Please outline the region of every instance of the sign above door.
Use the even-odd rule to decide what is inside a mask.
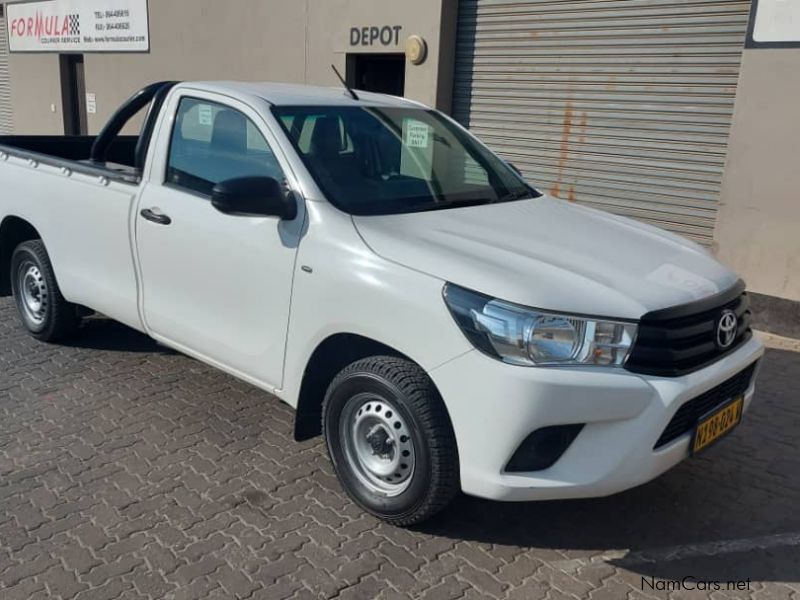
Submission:
[[[10,52],[149,52],[149,28],[147,0],[47,0],[8,4],[6,8],[7,31]]]

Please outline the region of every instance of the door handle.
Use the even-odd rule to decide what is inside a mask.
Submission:
[[[145,219],[152,222],[162,225],[170,225],[172,221],[170,217],[160,212],[160,210],[154,207],[150,209],[144,209],[140,211],[140,215]]]

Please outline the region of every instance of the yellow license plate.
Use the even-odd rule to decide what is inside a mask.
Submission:
[[[743,412],[744,398],[739,397],[700,420],[697,425],[695,431],[692,446],[692,453],[695,454],[705,449],[735,428],[741,421]]]

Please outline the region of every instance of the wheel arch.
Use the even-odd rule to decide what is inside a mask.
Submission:
[[[385,355],[402,358],[419,365],[413,358],[388,345],[368,337],[353,333],[337,333],[327,337],[317,345],[306,364],[301,382],[296,409],[294,436],[297,441],[307,440],[321,434],[322,405],[326,391],[334,377],[346,366],[356,361],[370,356]]]
[[[39,232],[27,219],[12,215],[5,217],[0,225],[0,297],[11,295],[11,282],[10,271],[12,254],[18,245],[23,242],[42,238]]]

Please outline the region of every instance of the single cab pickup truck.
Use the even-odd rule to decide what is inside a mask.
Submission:
[[[79,333],[81,319],[96,311],[274,394],[295,408],[297,440],[323,435],[342,488],[365,510],[399,527],[419,523],[444,507],[458,491],[490,499],[514,501],[604,496],[647,482],[692,454],[701,453],[738,425],[750,404],[763,345],[752,335],[745,284],[701,246],[657,228],[545,195],[450,117],[410,100],[358,91],[277,84],[164,82],[147,86],[122,106],[97,137],[11,136],[0,138],[0,293],[13,295],[23,326],[39,340],[53,343]],[[139,136],[119,135],[127,122],[144,114]]]

